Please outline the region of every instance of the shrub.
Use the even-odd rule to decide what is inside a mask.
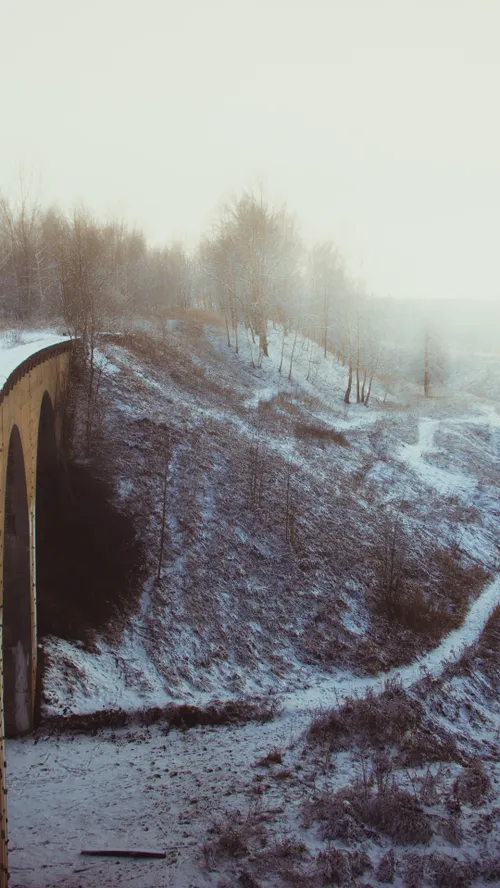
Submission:
[[[429,864],[429,868],[432,874],[436,888],[469,888],[474,876],[474,868],[470,863],[457,860],[447,855],[439,854],[434,854],[430,856]]]
[[[283,760],[283,757],[281,752],[278,748],[274,747],[264,756],[259,759],[256,763],[256,767],[268,767],[272,764],[281,764]]]
[[[394,841],[400,844],[427,844],[433,836],[430,819],[419,800],[412,794],[399,788],[395,783],[390,787],[375,792],[364,784],[357,782],[339,791],[331,796],[325,795],[319,799],[315,807],[315,818],[323,820],[322,833],[327,840],[338,839],[349,841],[349,836],[345,834],[345,825],[358,840],[362,838],[363,828],[356,831],[355,827],[370,827],[380,833],[387,835]]]
[[[386,681],[383,691],[378,695],[370,688],[363,698],[348,697],[340,708],[332,709],[314,716],[306,735],[311,743],[329,747],[332,751],[351,748],[354,741],[360,745],[383,749],[392,745],[400,748],[396,759],[397,763],[405,767],[418,766],[431,762],[448,761],[466,762],[465,758],[460,752],[453,737],[440,728],[439,734],[426,719],[422,704],[407,693],[399,681]]]
[[[461,803],[469,804],[475,807],[479,806],[485,799],[491,790],[491,782],[480,761],[476,761],[471,766],[464,768],[455,780],[453,786],[453,793],[456,799]]]
[[[346,447],[350,446],[349,442],[345,436],[340,432],[318,423],[314,423],[297,422],[295,425],[295,437],[302,439],[313,439],[324,442],[329,442],[334,443],[340,446]]]
[[[222,820],[216,821],[208,831],[214,837],[207,840],[203,846],[202,850],[207,867],[211,868],[217,859],[224,857],[239,859],[246,857],[251,853],[251,848],[257,841],[262,847],[267,844],[265,829],[253,813],[244,818],[238,810],[227,813]]]
[[[350,886],[355,878],[362,875],[367,869],[371,869],[372,865],[369,857],[367,853],[363,851],[345,851],[332,847],[319,852],[317,859],[317,866],[319,875],[324,884],[331,884],[341,886]]]
[[[383,855],[376,870],[376,877],[379,882],[386,883],[392,883],[394,880],[396,865],[394,850],[392,848]]]
[[[355,736],[359,743],[375,746],[384,746],[388,743],[400,743],[407,732],[417,727],[423,719],[424,714],[423,705],[409,696],[399,681],[387,681],[381,693],[377,695],[373,690],[369,689],[364,697],[347,697],[340,708],[329,710],[316,716],[311,723],[308,732],[308,739],[315,743],[326,744],[333,748],[349,748]]]

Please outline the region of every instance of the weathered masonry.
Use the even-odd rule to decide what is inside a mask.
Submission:
[[[7,887],[7,824],[5,758],[5,737],[17,736],[33,729],[37,660],[36,595],[36,535],[37,505],[43,502],[43,492],[50,489],[51,479],[55,479],[62,431],[63,410],[68,380],[72,342],[64,341],[38,350],[20,364],[9,376],[0,392],[0,603],[2,648],[0,687],[0,888]]]

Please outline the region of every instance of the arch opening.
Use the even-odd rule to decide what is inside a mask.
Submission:
[[[5,730],[7,737],[29,732],[33,726],[32,695],[32,627],[29,511],[23,451],[19,429],[14,425],[10,436],[6,474],[4,536],[3,592],[3,646]]]

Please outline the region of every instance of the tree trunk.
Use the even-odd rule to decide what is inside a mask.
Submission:
[[[224,307],[224,315],[226,330],[227,340],[227,344],[229,348],[231,347],[230,332],[229,324],[228,320],[228,316],[226,307]]]
[[[285,330],[285,326],[283,326],[283,333],[282,344],[280,362],[278,371],[279,375],[281,375],[284,357],[285,339],[286,335]]]
[[[263,354],[267,357],[269,356],[268,351],[267,327],[267,323],[265,319],[263,319],[260,325],[259,338],[260,344]]]
[[[324,358],[328,357],[327,356],[328,344],[328,311],[327,292],[325,287],[324,294]]]
[[[359,403],[360,401],[360,357],[359,334],[359,320],[358,318],[357,341],[356,366],[356,402]]]
[[[295,331],[294,339],[292,348],[291,352],[289,369],[288,380],[291,381],[292,375],[292,371],[294,354],[297,341],[298,333],[298,331]]]
[[[349,369],[348,382],[346,390],[344,397],[344,402],[349,405],[350,402],[350,397],[352,385],[353,369],[352,361],[352,357],[350,355],[349,360]]]
[[[167,458],[165,466],[163,482],[162,518],[161,525],[158,564],[156,579],[157,583],[160,581],[163,557],[165,532],[166,516],[167,490],[168,482],[168,473],[169,463]]]
[[[364,392],[365,394],[365,388],[367,377],[367,373],[366,368],[364,371],[361,392],[361,402],[365,404],[365,397]]]
[[[429,331],[427,330],[425,334],[425,345],[424,368],[424,393],[425,397],[429,397]]]
[[[371,394],[372,384],[374,376],[374,374],[371,374],[370,376],[368,389],[364,403],[365,403],[365,406],[368,406],[369,399]]]

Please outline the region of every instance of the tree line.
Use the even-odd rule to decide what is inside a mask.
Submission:
[[[258,191],[246,191],[222,207],[210,230],[190,252],[177,242],[158,249],[148,245],[143,232],[120,221],[98,222],[84,207],[67,214],[54,207],[44,208],[22,189],[17,203],[0,196],[0,309],[4,324],[50,324],[62,320],[71,334],[80,337],[85,353],[93,353],[96,333],[121,321],[148,317],[163,327],[167,318],[198,308],[224,317],[228,345],[238,351],[241,331],[246,331],[255,347],[255,363],[259,365],[268,353],[268,326],[278,326],[292,350],[289,375],[292,371],[293,351],[299,334],[317,343],[325,356],[331,354],[348,368],[344,400],[368,403],[375,374],[384,371],[381,322],[374,300],[348,272],[341,253],[333,241],[305,246],[295,218],[284,206],[275,206]]]

